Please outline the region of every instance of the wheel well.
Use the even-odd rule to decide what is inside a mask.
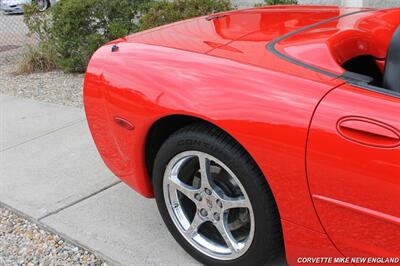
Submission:
[[[227,132],[221,128],[214,124],[200,118],[186,115],[172,115],[161,118],[154,123],[150,129],[147,136],[145,146],[145,159],[147,172],[149,177],[151,178],[153,169],[154,161],[158,151],[167,138],[180,129],[187,126],[191,124],[200,123],[207,124],[223,132],[230,137],[246,152],[257,167],[262,172],[258,165],[253,158],[245,148],[234,138]]]
[[[156,155],[161,146],[168,137],[178,130],[190,124],[197,123],[210,123],[204,120],[195,117],[183,115],[171,115],[160,119],[154,123],[149,132],[146,140],[145,153],[146,166],[149,177],[152,177],[153,166]]]

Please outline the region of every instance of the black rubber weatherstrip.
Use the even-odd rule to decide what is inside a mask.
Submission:
[[[337,20],[341,18],[349,16],[360,13],[375,11],[375,9],[364,9],[366,10],[361,10],[345,14],[325,20],[312,24],[297,30],[295,30],[273,40],[265,46],[268,50],[275,55],[289,62],[300,66],[331,77],[337,78],[341,78],[341,76],[328,71],[308,64],[293,58],[282,53],[275,48],[275,45],[279,42],[292,36],[300,33],[329,22]]]

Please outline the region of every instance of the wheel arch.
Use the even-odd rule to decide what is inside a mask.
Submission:
[[[145,154],[146,170],[149,178],[152,178],[152,174],[154,163],[155,158],[158,152],[165,140],[175,132],[182,128],[191,124],[197,123],[201,123],[206,124],[219,130],[234,140],[248,155],[257,167],[260,172],[264,175],[265,181],[270,188],[268,181],[254,158],[249,152],[238,140],[225,130],[216,124],[201,118],[191,115],[175,114],[162,117],[155,121],[150,128],[147,134],[145,141]]]
[[[145,155],[144,153],[147,174],[151,179],[154,163],[154,161],[158,151],[166,139],[175,132],[180,129],[190,124],[197,123],[209,123],[202,119],[193,116],[185,115],[177,115],[170,115],[160,118],[153,123],[148,132],[145,141]]]

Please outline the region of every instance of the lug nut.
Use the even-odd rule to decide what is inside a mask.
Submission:
[[[212,191],[210,189],[206,188],[205,187],[205,192],[207,195],[211,195],[212,193]]]
[[[204,217],[205,217],[209,214],[208,213],[205,209],[201,209],[200,212],[200,214]]]
[[[195,199],[198,201],[202,201],[202,196],[201,195],[197,193],[196,195],[195,193]]]
[[[217,207],[218,205],[220,209],[221,208],[223,207],[222,203],[218,198],[216,201]]]
[[[216,221],[219,221],[220,219],[220,215],[218,213],[214,213],[213,216]]]

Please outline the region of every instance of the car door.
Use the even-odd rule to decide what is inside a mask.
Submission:
[[[360,88],[346,84],[331,91],[320,103],[315,112],[310,128],[307,150],[307,159],[306,164],[310,189],[315,207],[324,228],[336,246],[346,257],[363,257],[368,256],[391,257],[400,255],[400,103],[400,96],[383,90],[371,88]]]

